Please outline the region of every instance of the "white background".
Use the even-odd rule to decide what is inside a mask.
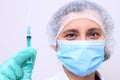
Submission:
[[[26,48],[26,42],[25,35],[26,37],[27,19],[27,12],[30,11],[31,17],[30,15],[30,20],[32,35],[32,47],[36,48],[38,53],[37,54],[36,64],[33,73],[33,80],[40,80],[54,75],[59,71],[60,67],[59,61],[57,59],[54,51],[50,48],[47,37],[46,31],[46,27],[47,23],[54,12],[61,6],[65,4],[71,0],[0,0],[0,63],[1,63],[8,58],[17,52],[23,49],[24,48]],[[96,2],[100,4],[106,8],[112,16],[115,22],[115,33],[114,33],[116,44],[114,51],[114,53],[110,60],[107,61],[103,63],[99,70],[102,74],[104,76],[105,80],[119,80],[120,72],[119,74],[120,68],[120,46],[119,48],[120,42],[119,43],[120,37],[120,13],[120,9],[119,11],[120,5],[119,6],[120,1],[118,0],[96,0]],[[95,0],[91,0],[93,1]]]

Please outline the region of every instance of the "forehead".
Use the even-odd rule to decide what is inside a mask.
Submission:
[[[83,19],[80,18],[78,19],[73,20],[66,25],[61,32],[66,30],[75,29],[80,30],[84,31],[82,30],[87,30],[93,28],[101,29],[102,30],[98,23],[96,23],[96,22],[89,19],[81,18]]]

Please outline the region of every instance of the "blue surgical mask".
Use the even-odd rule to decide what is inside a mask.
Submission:
[[[96,71],[96,69],[100,66],[104,59],[104,52],[105,40],[100,40],[84,41],[73,41],[61,40],[57,40],[58,44],[58,48],[59,48],[57,52],[57,55],[60,60],[66,69],[72,73],[78,76],[85,76],[90,74]]]

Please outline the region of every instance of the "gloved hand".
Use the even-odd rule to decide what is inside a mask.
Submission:
[[[36,56],[36,50],[32,48],[28,48],[26,49],[25,49],[21,51],[15,55],[11,57],[11,58],[7,60],[2,64],[0,64],[0,80],[33,80],[31,79],[32,71],[33,69]],[[25,62],[30,58],[32,58],[32,64],[29,64]]]

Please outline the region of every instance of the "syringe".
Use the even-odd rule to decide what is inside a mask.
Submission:
[[[26,35],[27,43],[27,47],[31,47],[31,37],[32,39],[31,35],[30,26],[28,24],[27,31],[27,37]]]
[[[27,43],[27,47],[31,47],[31,36],[30,23],[30,13],[28,11],[28,17],[27,30],[27,37],[26,35]]]
[[[31,35],[30,24],[30,20],[29,22],[30,18],[29,20],[30,16],[30,13],[28,13],[28,21],[27,30],[27,34],[26,38],[27,42],[27,47],[31,47],[31,37],[32,39]],[[31,70],[32,60],[32,58],[29,58],[27,61],[28,69]]]

